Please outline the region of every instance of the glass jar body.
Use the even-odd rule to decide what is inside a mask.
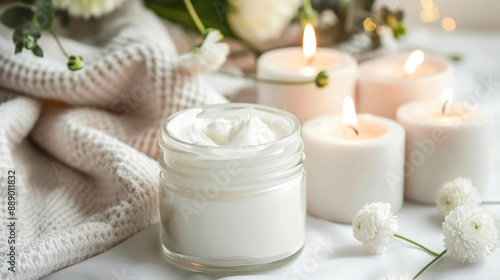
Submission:
[[[177,143],[165,130],[160,141],[163,151],[159,159],[160,171],[160,205],[162,249],[169,261],[188,270],[217,274],[247,273],[269,269],[282,265],[299,254],[303,248],[305,237],[306,199],[305,160],[300,132],[296,128],[290,137],[266,145],[235,147],[229,152],[227,148],[209,147],[190,147],[185,143]],[[264,109],[287,116],[282,110],[258,106]],[[219,105],[230,110],[239,104]],[[293,122],[297,127],[299,122]]]

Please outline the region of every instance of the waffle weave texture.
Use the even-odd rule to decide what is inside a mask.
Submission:
[[[88,22],[74,20],[69,28],[55,28],[67,52],[84,56],[85,65],[82,70],[72,72],[67,69],[66,60],[49,34],[44,34],[39,41],[44,50],[45,58],[39,58],[24,50],[21,54],[15,55],[11,38],[13,31],[0,26],[0,257],[0,279],[36,279],[105,251],[158,219],[158,169],[156,161],[160,151],[157,141],[162,123],[169,115],[183,108],[204,104],[227,102],[224,98],[204,83],[201,79],[178,70],[178,57],[173,40],[164,26],[154,14],[143,7],[140,1],[129,0],[118,10],[102,19]],[[15,233],[16,273],[9,272],[6,253],[9,252],[7,218],[11,217],[7,209],[7,178],[9,169],[15,171],[16,226]]]

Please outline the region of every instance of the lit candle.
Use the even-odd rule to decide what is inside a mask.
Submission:
[[[346,53],[326,48],[317,48],[315,35],[313,26],[308,24],[304,30],[303,47],[293,47],[274,50],[264,53],[257,62],[257,76],[262,79],[297,82],[314,80],[317,74],[322,71],[327,71],[329,78],[329,82],[327,86],[320,88],[313,83],[301,85],[294,85],[258,83],[257,96],[259,103],[284,109],[295,115],[301,123],[313,117],[341,112],[343,96],[354,96],[357,71],[357,62],[352,56]]]
[[[397,120],[406,128],[406,139],[405,194],[409,199],[423,203],[435,203],[439,189],[447,182],[451,181],[460,176],[470,178],[475,186],[482,192],[489,186],[491,117],[489,110],[479,107],[473,108],[464,104],[453,103],[453,91],[447,87],[442,93],[440,103],[438,98],[434,101],[424,101],[408,103],[400,107],[397,112]]]
[[[305,60],[305,66],[301,68],[301,73],[307,76],[312,76],[316,74],[316,69],[311,66],[315,58],[317,50],[316,39],[314,28],[311,24],[307,24],[304,30],[303,39],[303,53]]]
[[[403,202],[403,182],[395,182],[386,176],[393,173],[401,174],[403,170],[403,164],[399,159],[404,156],[404,148],[405,136],[404,129],[394,121],[381,117],[366,114],[356,115],[352,98],[348,96],[344,98],[343,115],[334,115],[318,117],[310,120],[303,125],[302,134],[307,162],[307,203],[308,211],[315,216],[335,222],[350,223],[355,215],[365,204],[379,201],[391,203],[394,211],[399,211]]]
[[[413,52],[412,52],[408,58],[405,64],[404,68],[404,72],[405,72],[407,76],[412,77],[418,67],[423,63],[424,59],[424,54],[421,50],[417,50]]]
[[[373,114],[393,119],[396,119],[396,111],[399,106],[405,103],[419,100],[434,99],[438,98],[443,89],[450,86],[452,81],[452,70],[448,63],[443,60],[433,57],[425,56],[422,51],[417,50],[409,54],[402,54],[387,56],[362,63],[359,70],[358,89],[358,104],[360,112]]]

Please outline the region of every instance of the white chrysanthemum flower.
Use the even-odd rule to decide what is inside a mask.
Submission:
[[[179,62],[179,66],[183,69],[194,74],[210,72],[217,70],[225,62],[230,50],[229,45],[220,41],[223,37],[219,30],[213,30],[206,36],[201,46],[197,47],[191,52],[180,56]]]
[[[497,231],[497,241],[496,248],[500,248],[500,216],[496,215],[493,217]]]
[[[379,279],[381,280],[411,280],[411,277],[407,275],[388,275],[382,278]]]
[[[365,205],[356,215],[353,220],[353,233],[355,238],[363,243],[363,245],[371,254],[384,254],[386,247],[392,243],[393,237],[398,228],[396,217],[391,211],[391,207],[390,203],[377,202]]]
[[[227,14],[227,20],[233,32],[239,37],[254,44],[260,42],[277,38],[281,35],[286,26],[288,26],[291,20],[296,16],[302,1],[298,0],[276,0],[272,1],[264,0],[251,1],[237,0],[229,0],[230,9]]]
[[[70,16],[75,17],[87,19],[92,18],[90,17],[98,18],[113,11],[122,4],[125,0],[57,0],[53,2],[54,7],[63,10],[67,10]]]
[[[450,213],[454,209],[458,206],[463,205],[480,205],[481,199],[478,189],[474,187],[471,180],[467,178],[459,177],[454,180],[455,181],[448,182],[441,188],[438,194],[437,205],[440,213],[444,217]]]
[[[481,207],[477,206],[466,205],[464,206],[459,206],[450,212],[443,223],[444,242],[447,249],[455,259],[463,263],[466,262],[474,263],[485,259],[492,251],[496,247],[498,235],[493,218],[488,214],[483,211]]]

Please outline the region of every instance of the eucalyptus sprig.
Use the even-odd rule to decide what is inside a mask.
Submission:
[[[22,52],[25,49],[31,51],[35,56],[43,57],[44,54],[42,48],[38,43],[38,39],[42,36],[42,31],[47,31],[53,36],[62,52],[68,59],[67,67],[73,71],[83,68],[83,57],[76,55],[68,55],[61,43],[57,35],[52,28],[54,19],[59,18],[63,26],[68,26],[70,21],[69,14],[65,11],[55,9],[51,0],[20,0],[7,9],[0,15],[0,22],[9,28],[14,29],[13,38],[15,46],[15,54]]]

